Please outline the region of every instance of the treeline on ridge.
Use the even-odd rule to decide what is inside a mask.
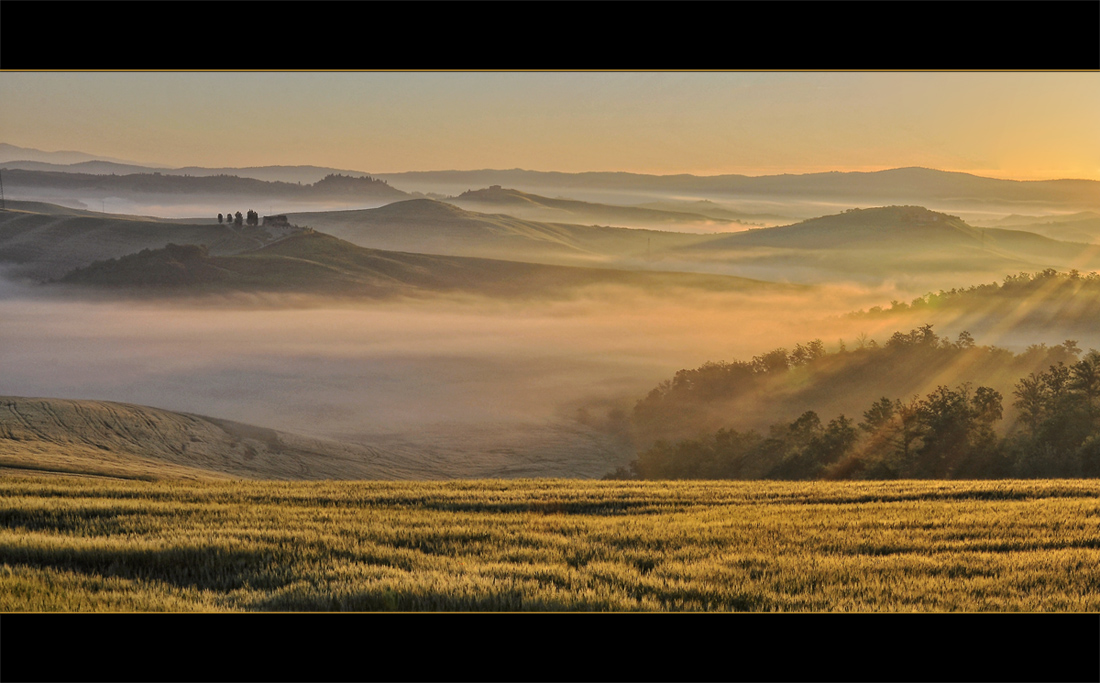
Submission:
[[[954,342],[938,337],[927,324],[908,333],[897,332],[882,346],[870,341],[853,351],[826,352],[820,340],[797,346],[793,353],[780,348],[747,362],[709,363],[695,370],[682,370],[639,402],[633,411],[636,433],[653,441],[628,468],[621,468],[610,478],[679,479],[787,479],[1057,477],[1100,476],[1100,353],[1094,350],[1084,355],[1072,340],[1050,347],[1035,344],[1019,355],[994,347],[979,347],[966,331]],[[819,415],[820,409],[806,409],[794,420],[770,423],[766,435],[752,428],[741,431],[724,426],[711,433],[677,436],[700,422],[692,419],[708,405],[731,405],[733,397],[764,397],[763,404],[797,403],[776,387],[810,386],[809,395],[819,396],[867,385],[868,374],[878,367],[886,378],[914,372],[916,379],[945,376],[944,370],[981,367],[992,362],[1019,374],[1010,389],[1012,418],[1002,437],[996,429],[1006,413],[1003,393],[995,388],[961,380],[954,388],[941,384],[922,398],[906,390],[892,393],[913,396],[908,399],[881,397],[848,414],[863,415],[860,423],[842,413],[825,424]],[[736,415],[726,414],[727,426]]]
[[[1035,316],[1060,319],[1095,318],[1100,314],[1100,272],[1083,274],[1076,270],[1062,272],[1049,268],[1033,274],[1025,272],[1006,276],[1003,281],[929,293],[914,299],[909,303],[893,301],[889,307],[875,306],[868,310],[851,313],[850,317],[871,317],[904,313],[927,313],[943,310],[975,310],[985,307],[1002,307],[1016,309],[1022,299],[1042,304],[1042,309],[1034,311]]]

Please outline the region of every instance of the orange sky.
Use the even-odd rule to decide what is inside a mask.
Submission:
[[[1100,72],[322,72],[268,73],[0,72],[0,142],[46,150],[70,150],[169,166],[317,165],[379,173],[413,170],[519,168],[575,172],[592,170],[671,174],[765,174],[923,166],[1009,179],[1100,178]]]

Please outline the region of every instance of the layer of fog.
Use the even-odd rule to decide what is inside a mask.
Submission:
[[[516,449],[517,432],[555,424],[576,426],[581,413],[602,425],[613,412],[629,415],[636,400],[680,369],[696,367],[707,361],[746,359],[774,348],[823,337],[829,347],[873,328],[841,318],[823,322],[823,316],[882,302],[885,291],[824,289],[805,294],[700,294],[687,291],[645,298],[608,288],[571,300],[517,303],[450,299],[367,304],[337,304],[286,298],[232,298],[198,304],[73,301],[27,296],[27,289],[8,284],[0,290],[0,395],[110,400],[224,418],[303,434],[370,442],[370,435],[400,437],[405,444],[438,444],[450,434],[478,431],[480,448],[500,443]]]
[[[745,221],[768,227],[791,224],[807,219],[836,214],[852,208],[916,204],[932,210],[955,215],[974,225],[991,225],[1012,214],[1035,214],[1041,218],[1080,211],[1081,207],[1034,203],[996,203],[965,200],[928,200],[900,197],[894,200],[849,198],[843,199],[811,198],[787,196],[773,197],[710,194],[706,195],[597,189],[525,186],[512,188],[547,197],[631,207],[660,201],[683,202],[709,201],[718,209],[745,215]],[[289,201],[272,196],[236,197],[193,195],[169,195],[92,196],[49,188],[27,188],[12,199],[52,203],[64,206],[108,213],[148,216],[170,219],[194,219],[198,222],[213,222],[219,213],[254,210],[262,215],[377,208],[396,201],[391,199],[350,198],[346,200]],[[713,229],[690,224],[624,225],[618,227],[636,227],[687,232],[737,232],[745,228],[736,224],[721,224]],[[473,188],[457,185],[413,185],[399,189],[418,194],[423,193],[440,199],[456,196]],[[752,218],[757,214],[770,216],[766,218]],[[696,208],[699,213],[706,213],[706,209]],[[686,206],[681,210],[694,210]]]
[[[787,292],[703,293],[691,289],[646,296],[622,287],[589,288],[573,298],[541,301],[502,301],[456,297],[374,303],[335,302],[292,296],[234,296],[194,301],[63,300],[29,284],[3,280],[0,271],[0,395],[111,400],[218,417],[308,435],[400,447],[414,459],[419,451],[453,459],[464,452],[500,450],[536,458],[556,429],[573,431],[555,447],[585,448],[582,430],[615,428],[614,416],[628,416],[636,401],[680,369],[697,367],[708,361],[747,360],[776,348],[822,338],[828,350],[855,345],[860,334],[883,343],[892,333],[935,321],[937,333],[950,339],[967,329],[980,344],[995,344],[1018,352],[1035,343],[1053,345],[1074,337],[1082,348],[1100,348],[1100,329],[1019,328],[1027,312],[977,324],[974,316],[920,315],[851,318],[843,314],[909,298],[912,286],[902,280],[874,286],[832,285]],[[431,476],[430,458],[424,464],[425,476]]]

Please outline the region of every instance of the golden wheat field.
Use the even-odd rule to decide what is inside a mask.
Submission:
[[[5,612],[168,611],[760,611],[865,612],[1100,611],[1100,480],[825,482],[643,482],[550,480],[494,480],[408,483],[378,482],[131,481],[84,477],[7,476],[0,479],[0,610]]]

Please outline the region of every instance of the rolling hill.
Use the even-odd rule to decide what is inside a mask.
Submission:
[[[895,206],[850,211],[783,226],[712,235],[531,221],[502,214],[482,214],[435,200],[414,198],[373,209],[288,214],[291,222],[312,227],[351,243],[327,250],[321,261],[341,262],[351,246],[405,254],[398,260],[411,265],[412,254],[463,257],[541,264],[738,276],[758,280],[811,284],[841,281],[877,282],[906,280],[921,294],[949,283],[964,286],[1001,278],[1007,273],[1076,269],[1086,272],[1100,268],[1100,245],[1063,242],[1020,230],[974,227],[956,217],[913,206]],[[75,268],[145,250],[163,249],[168,244],[206,245],[209,259],[253,252],[294,232],[291,228],[281,230],[128,218],[60,208],[47,214],[24,210],[0,211],[0,261],[18,265],[17,274],[41,279],[58,278]],[[314,236],[309,254],[300,258],[288,272],[302,272],[296,283],[325,282],[324,290],[392,288],[398,280],[416,288],[455,289],[460,281],[482,283],[473,288],[485,292],[488,273],[508,270],[500,264],[479,266],[478,277],[454,276],[447,285],[438,273],[458,267],[452,262],[435,258],[435,282],[409,271],[394,280],[390,255],[387,267],[368,277],[365,262],[342,275],[338,267],[305,275],[323,238]],[[524,276],[544,284],[604,280],[608,273],[577,278],[579,271],[537,277],[530,267]],[[238,284],[256,287],[258,280],[239,279],[246,269],[243,261],[237,264]],[[229,279],[203,277],[211,284],[229,285]],[[265,251],[261,258],[273,258],[277,251]],[[515,263],[509,277],[519,277]],[[611,278],[625,283],[621,274]]]
[[[989,222],[989,227],[996,227],[1031,232],[1059,240],[1086,243],[1100,243],[1100,213],[1089,211],[1066,215],[1052,216],[1031,216],[1011,215],[996,221]]]
[[[501,297],[561,295],[575,289],[595,285],[615,285],[657,292],[684,287],[710,291],[788,290],[791,286],[718,275],[584,268],[465,257],[438,256],[367,249],[323,233],[305,229],[255,251],[229,256],[213,256],[203,246],[171,244],[161,249],[143,251],[74,270],[59,281],[65,285],[124,290],[129,293],[175,293],[276,292],[376,298],[432,292],[465,292]]]
[[[502,214],[486,214],[466,210],[451,204],[428,199],[412,199],[373,209],[289,214],[290,221],[310,226],[365,247],[397,251],[509,259],[562,264],[598,263],[621,259],[641,259],[662,249],[699,242],[702,236],[685,233],[540,222],[516,218]]]
[[[59,278],[73,269],[104,259],[115,258],[142,250],[164,248],[168,243],[206,245],[210,253],[220,255],[234,254],[258,248],[283,235],[285,231],[272,228],[210,224],[190,224],[127,216],[102,214],[53,206],[21,203],[32,208],[0,210],[0,265],[8,265],[15,276],[39,280]]]
[[[726,274],[763,280],[808,283],[855,281],[874,283],[904,279],[922,292],[941,287],[944,283],[975,284],[1010,273],[1040,271],[1048,268],[1090,270],[1100,268],[1100,246],[1058,241],[1025,231],[972,227],[957,217],[914,206],[893,206],[850,211],[783,226],[712,235],[536,222],[498,214],[481,214],[431,200],[417,199],[366,210],[291,215],[295,221],[325,230],[362,246],[403,251],[462,255],[572,265],[595,263],[609,267]]]
[[[547,222],[611,225],[662,229],[705,229],[708,233],[744,229],[748,225],[727,217],[716,217],[697,212],[678,211],[632,206],[619,206],[557,198],[550,198],[498,186],[493,186],[485,189],[468,191],[445,201],[465,208],[469,208],[484,212],[498,212],[521,218]]]
[[[608,436],[578,427],[543,426],[524,431],[513,428],[505,438],[500,433],[448,432],[431,445],[391,437],[382,445],[308,437],[232,421],[118,402],[0,396],[0,472],[58,473],[138,479],[180,479],[231,478],[284,480],[359,479],[383,480],[420,479],[547,477],[595,478],[625,462],[631,452]]]
[[[1048,268],[1089,270],[1100,268],[1100,246],[1058,241],[1032,233],[1014,230],[974,228],[957,217],[911,206],[894,206],[856,210],[779,227],[758,229],[718,236],[671,250],[664,257],[687,261],[702,260],[726,264],[727,272],[738,272],[729,268],[738,265],[765,272],[769,269],[794,273],[796,281],[817,282],[848,278],[870,281],[902,277],[938,277],[964,281],[978,274],[982,280],[1022,271],[1036,271]]]

